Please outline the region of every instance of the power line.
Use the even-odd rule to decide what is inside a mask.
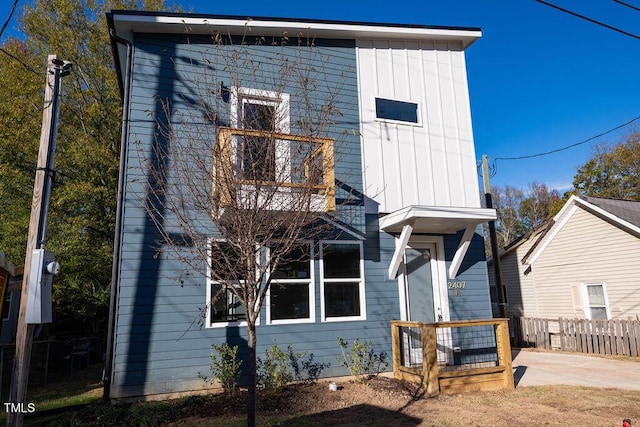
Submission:
[[[630,4],[622,1],[620,0],[614,0],[614,2],[618,3],[632,9],[637,10],[635,11],[640,11],[640,8]]]
[[[5,48],[0,47],[0,52],[4,53],[5,54],[19,63],[29,71],[37,75],[41,75],[37,72],[33,68],[17,57],[4,49]]]
[[[582,141],[560,148],[545,152],[535,154],[516,157],[497,157],[493,159],[494,161],[501,160],[519,160],[532,158],[539,157],[563,151],[586,143],[615,131],[624,127],[640,119],[640,115],[626,122],[608,130],[599,134]]]
[[[18,2],[20,0],[14,0],[14,2],[11,10],[4,24],[0,30],[0,38],[8,25],[15,10]]]
[[[577,13],[572,11],[542,0],[535,0],[538,2],[546,5],[579,18],[583,19],[587,21],[604,27],[623,34],[634,38],[640,40],[640,36],[633,34],[612,26],[596,20]]]

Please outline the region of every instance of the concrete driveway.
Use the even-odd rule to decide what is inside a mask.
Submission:
[[[585,355],[561,353],[532,351],[514,349],[512,353],[513,357],[514,379],[517,387],[541,385],[575,385],[592,387],[640,390],[640,361],[624,361]]]

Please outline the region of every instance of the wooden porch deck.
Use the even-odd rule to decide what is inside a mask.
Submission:
[[[488,319],[463,321],[428,323],[404,321],[391,321],[394,377],[420,383],[425,386],[427,395],[434,396],[441,392],[450,393],[514,388],[514,383],[508,325],[508,319]]]

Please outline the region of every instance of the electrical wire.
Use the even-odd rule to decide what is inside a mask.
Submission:
[[[0,51],[19,63],[29,71],[37,75],[41,75],[37,72],[33,68],[17,57],[4,49],[5,48],[0,47]]]
[[[539,157],[563,151],[592,141],[598,138],[613,132],[626,126],[640,119],[640,115],[626,122],[608,130],[584,140],[564,147],[545,152],[529,155],[514,157],[497,157],[493,159],[494,161],[501,160],[519,160],[532,158]]]
[[[620,0],[612,0],[615,2],[632,9],[638,11],[640,11],[640,8],[628,3],[624,2]]]
[[[19,0],[14,0],[14,2],[11,10],[4,24],[0,30],[0,37],[1,37],[9,23],[14,12],[17,6],[17,4]]]
[[[587,21],[604,27],[623,34],[634,38],[640,40],[640,36],[633,34],[612,26],[596,20],[577,13],[572,11],[542,0],[534,0],[543,4],[574,16],[583,19]]]

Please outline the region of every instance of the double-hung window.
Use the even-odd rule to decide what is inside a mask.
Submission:
[[[321,313],[323,321],[362,320],[366,318],[365,295],[363,270],[362,249],[362,242],[342,241],[325,241],[320,243],[321,251]]]
[[[588,319],[601,320],[605,320],[609,318],[609,313],[605,289],[604,284],[600,283],[588,283],[584,285],[586,292],[584,292],[585,297],[584,301],[585,307],[585,314]]]
[[[315,318],[315,300],[312,244],[308,243],[301,243],[289,251],[280,255],[282,260],[271,273],[271,282],[268,294],[267,309],[267,318],[269,323],[292,323],[313,322]],[[269,256],[277,256],[278,244],[274,243],[269,248]]]

